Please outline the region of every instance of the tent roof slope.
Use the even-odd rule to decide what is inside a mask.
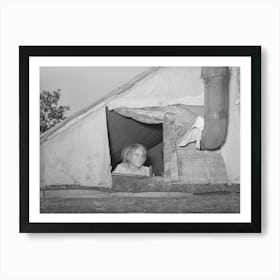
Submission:
[[[84,108],[78,111],[67,118],[63,121],[59,123],[45,132],[40,136],[40,143],[42,143],[45,141],[56,132],[70,122],[83,115],[86,114],[92,109],[96,106],[115,96],[120,94],[134,86],[134,85],[148,76],[159,70],[162,67],[151,67],[137,75],[128,82],[124,84],[113,90],[103,97]],[[79,118],[80,121],[83,118]]]
[[[117,108],[133,108],[156,107],[165,107],[170,105],[183,104],[185,105],[204,106],[204,83],[202,78],[201,80],[201,67],[187,67],[173,66],[171,67],[163,67],[158,71],[140,81],[132,87],[128,89],[108,102],[107,106],[109,110],[113,110]]]

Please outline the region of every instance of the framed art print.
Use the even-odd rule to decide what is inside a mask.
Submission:
[[[224,232],[261,232],[261,46],[19,46],[20,106],[20,232]]]

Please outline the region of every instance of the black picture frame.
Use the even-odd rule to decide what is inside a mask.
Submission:
[[[261,46],[19,46],[19,97],[20,137],[20,233],[27,233],[126,233],[250,233],[257,233],[261,232]],[[30,149],[29,144],[29,58],[35,56],[148,56],[246,56],[251,58],[251,160],[251,223],[55,223],[33,223],[29,221],[29,153]]]

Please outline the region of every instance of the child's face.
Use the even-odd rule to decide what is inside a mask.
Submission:
[[[146,157],[144,151],[141,149],[137,149],[133,151],[132,151],[131,155],[131,159],[130,163],[135,167],[139,168],[143,165],[146,160]]]

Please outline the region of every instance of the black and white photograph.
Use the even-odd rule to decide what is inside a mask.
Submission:
[[[40,213],[240,213],[240,67],[202,67],[40,67]]]
[[[30,223],[41,231],[68,231],[67,225],[77,232],[92,231],[168,232],[225,231],[260,231],[260,184],[257,171],[260,166],[260,138],[259,105],[260,47],[155,47],[98,47],[20,46],[20,73],[21,129],[21,150],[22,166],[21,203],[22,227]],[[26,106],[25,94],[29,95],[29,107]],[[29,168],[30,178],[26,177],[25,168]],[[30,154],[24,149],[29,142]],[[251,126],[252,114],[255,126]]]

